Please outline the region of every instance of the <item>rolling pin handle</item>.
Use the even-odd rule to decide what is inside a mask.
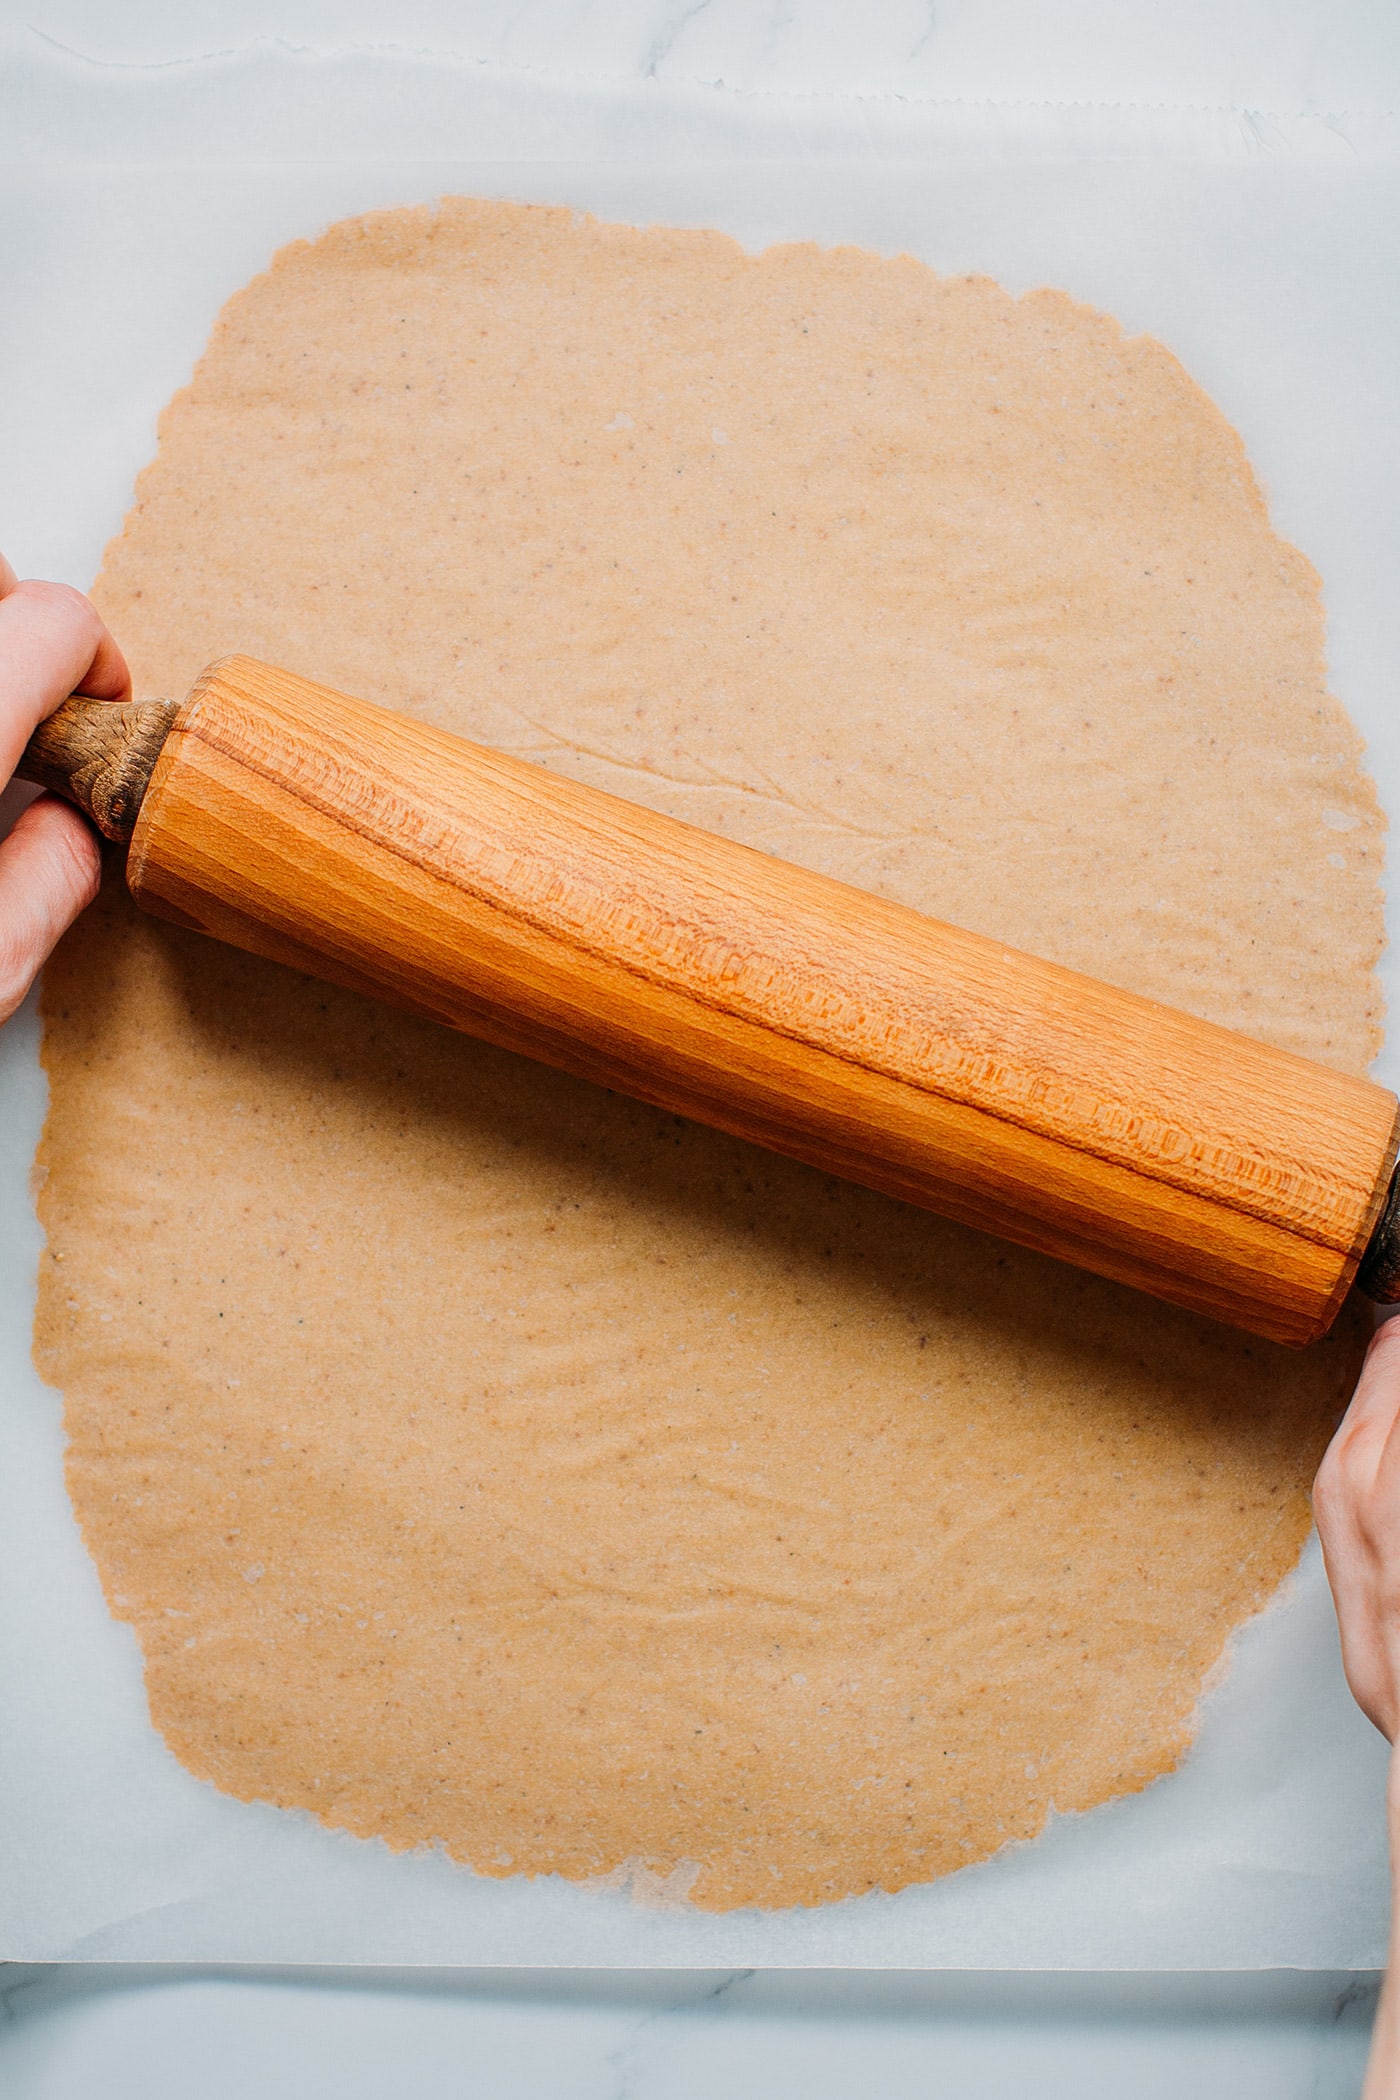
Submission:
[[[108,840],[129,842],[155,764],[180,706],[178,702],[155,700],[116,703],[74,694],[35,730],[16,768],[17,776],[52,790],[75,804]]]
[[[1357,1273],[1357,1285],[1368,1298],[1379,1304],[1390,1305],[1400,1302],[1400,1166],[1396,1167],[1376,1226]]]

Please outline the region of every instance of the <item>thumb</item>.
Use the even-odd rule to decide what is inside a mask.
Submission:
[[[0,1024],[9,1018],[20,1005],[49,952],[63,932],[94,897],[100,884],[101,864],[97,840],[78,812],[50,795],[42,795],[24,811],[0,846]]]

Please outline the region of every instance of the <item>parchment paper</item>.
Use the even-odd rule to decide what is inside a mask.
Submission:
[[[868,111],[859,123],[780,105],[757,115],[697,98],[576,101],[471,78],[378,77],[379,146],[456,147],[616,154],[615,163],[341,162],[249,170],[250,137],[227,113],[277,105],[296,69],[267,60],[208,81],[202,149],[226,165],[94,168],[51,161],[11,180],[9,283],[25,283],[1,369],[14,473],[2,528],[21,567],[87,581],[149,447],[152,414],[188,370],[219,301],[281,241],[348,211],[456,190],[570,202],[622,217],[724,226],[752,244],[798,235],[915,250],[941,269],[982,268],[1016,289],[1052,281],[1168,341],[1238,426],[1268,489],[1276,522],[1321,568],[1334,612],[1333,683],[1366,734],[1384,798],[1400,800],[1400,749],[1386,714],[1385,668],[1398,640],[1383,565],[1395,535],[1394,380],[1397,316],[1375,268],[1397,176],[1386,136],[1346,141],[1299,124],[1261,155],[1230,121],[1107,123],[1032,113],[1021,140],[1011,119]],[[1348,1703],[1315,1556],[1288,1597],[1246,1632],[1186,1769],[1167,1783],[932,1889],[773,1918],[660,1915],[556,1884],[481,1885],[434,1858],[399,1859],[271,1812],[226,1802],[182,1775],[148,1728],[131,1638],[108,1621],[62,1500],[57,1403],[27,1368],[29,1302],[37,1240],[22,1183],[42,1112],[31,1016],[3,1037],[7,1117],[3,1586],[0,1751],[6,1954],[310,1960],[1139,1966],[1370,1965],[1383,1949],[1382,1746]],[[148,80],[95,91],[80,128],[109,152],[149,156],[170,107],[173,151],[189,153],[200,96],[170,98]],[[320,146],[343,153],[369,90],[354,66],[318,70]],[[42,80],[27,104],[37,140],[46,117]],[[83,82],[61,81],[70,125]]]

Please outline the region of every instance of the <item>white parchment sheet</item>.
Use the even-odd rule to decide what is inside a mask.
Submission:
[[[1400,296],[1393,262],[1400,207],[1400,129],[1386,121],[751,96],[646,85],[586,88],[427,58],[309,60],[275,49],[171,67],[93,67],[39,45],[0,74],[0,542],[20,569],[88,584],[153,444],[156,412],[188,375],[220,304],[285,242],[351,212],[463,192],[571,204],[621,219],[721,226],[753,247],[796,237],[914,252],[942,271],[985,271],[1017,291],[1049,282],[1165,340],[1241,429],[1279,526],[1323,572],[1330,611],[1333,683],[1366,736],[1384,802],[1400,812],[1400,590]],[[1240,1635],[1184,1769],[1140,1796],[1055,1825],[1038,1841],[930,1887],[786,1914],[660,1912],[558,1881],[481,1881],[436,1855],[401,1857],[269,1807],[236,1804],[185,1774],[149,1726],[133,1632],[110,1621],[63,1494],[60,1398],[39,1383],[28,1358],[38,1238],[27,1181],[45,1104],[33,1002],[0,1036],[0,1957],[536,1965],[1369,1968],[1385,1953],[1384,1744],[1349,1702],[1316,1545],[1278,1601]]]

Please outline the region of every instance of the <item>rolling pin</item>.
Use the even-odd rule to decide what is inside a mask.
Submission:
[[[1400,1297],[1400,1198],[1396,1198],[1397,1098],[1378,1086],[1184,1014],[281,670],[235,655],[206,669],[182,703],[69,700],[35,733],[19,770],[77,803],[109,839],[128,842],[126,878],[136,903],[158,916],[416,1013],[1267,1338],[1299,1346],[1325,1333],[1353,1282],[1382,1302]]]

